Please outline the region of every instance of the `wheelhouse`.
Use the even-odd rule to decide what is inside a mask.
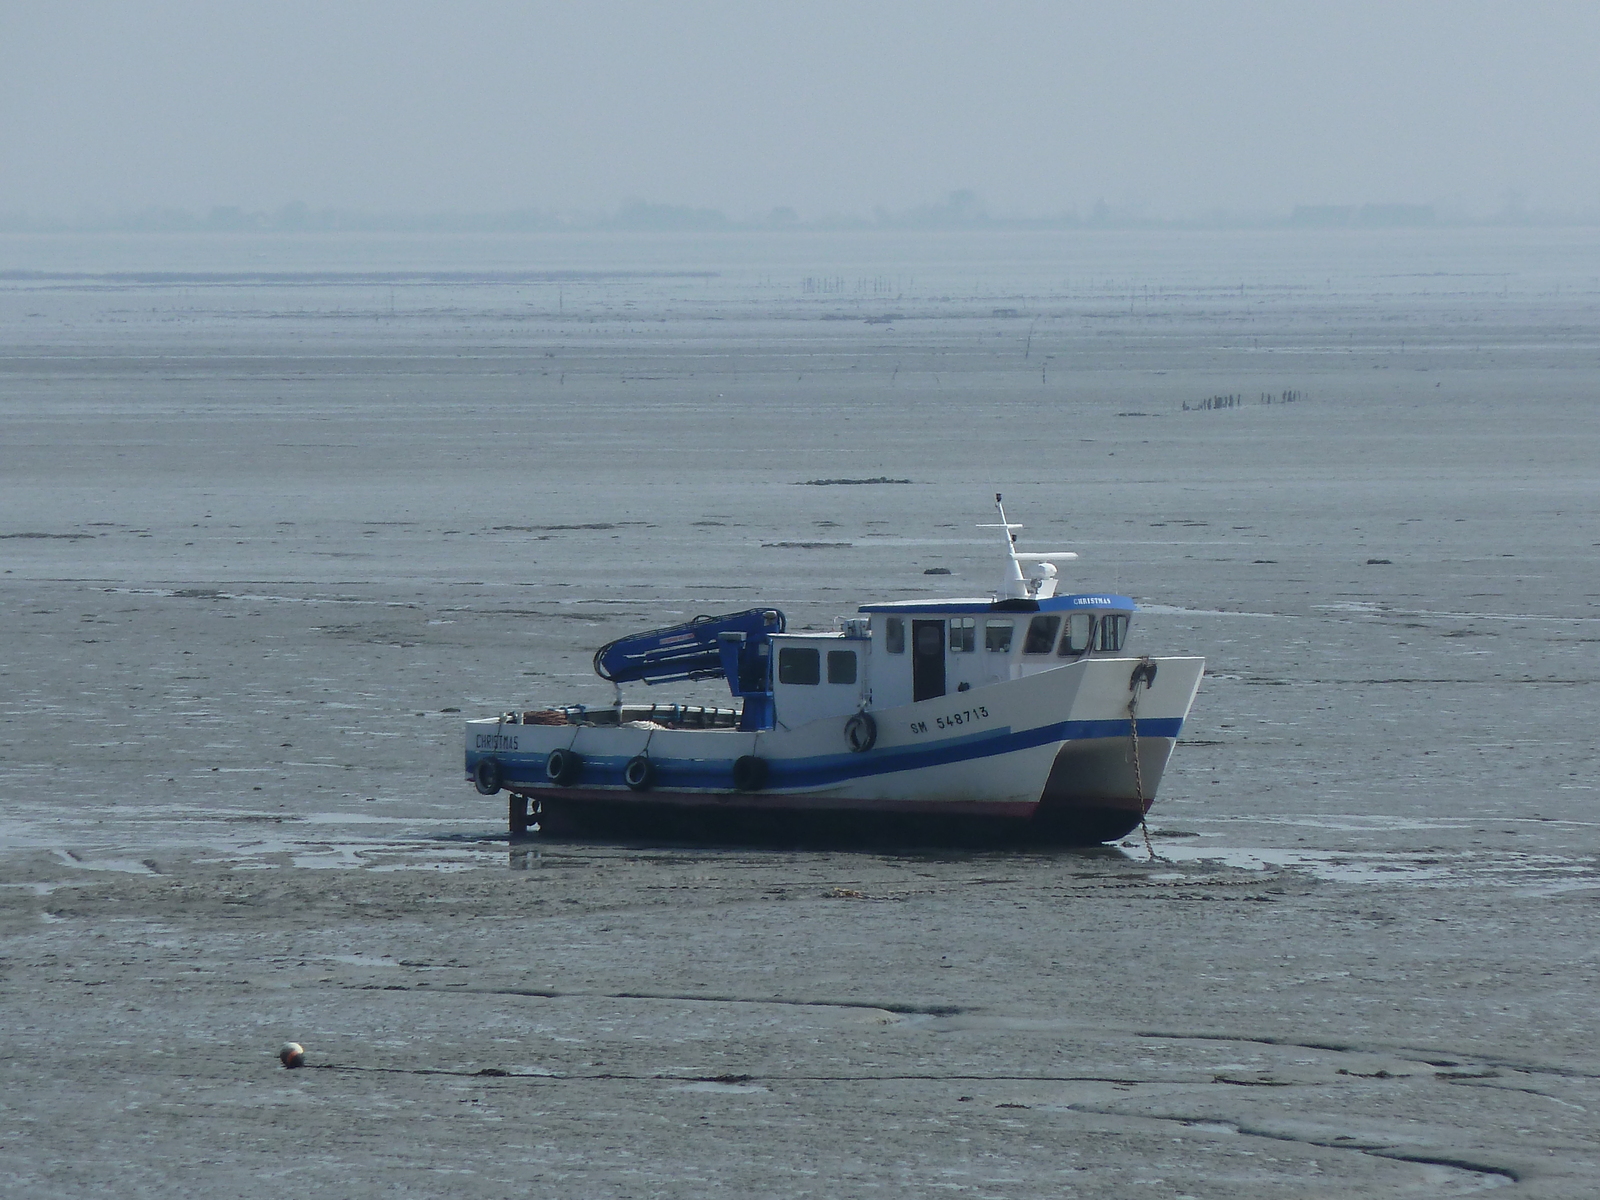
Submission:
[[[978,689],[1064,666],[1086,658],[1121,654],[1126,646],[1134,603],[1129,597],[1106,594],[1078,594],[1037,599],[986,599],[888,602],[861,606],[865,617],[848,620],[838,633],[772,634],[772,691],[776,720],[785,727],[868,708],[883,709]]]
[[[595,672],[619,686],[628,680],[652,683],[722,676],[741,705],[739,729],[747,731],[797,727],[819,720],[896,707],[978,689],[1067,666],[1092,656],[1122,653],[1135,605],[1127,596],[1089,593],[1057,595],[1058,562],[1076,559],[1072,551],[1018,551],[1015,534],[1023,526],[1007,521],[1001,495],[995,495],[999,523],[981,526],[1001,531],[1006,552],[1005,571],[991,598],[887,602],[864,605],[837,632],[789,633],[781,610],[761,608],[694,619],[683,624],[624,637],[602,647],[595,655]]]

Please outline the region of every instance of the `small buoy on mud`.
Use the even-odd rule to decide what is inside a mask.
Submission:
[[[290,1041],[283,1044],[278,1053],[279,1060],[285,1068],[291,1069],[303,1067],[305,1058],[305,1052],[303,1047],[298,1043]]]

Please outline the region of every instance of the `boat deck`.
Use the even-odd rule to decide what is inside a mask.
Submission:
[[[501,723],[509,725],[541,725],[550,726],[573,725],[589,727],[648,727],[705,730],[738,728],[742,710],[735,708],[680,704],[624,704],[593,707],[578,705],[510,712],[503,715]]]

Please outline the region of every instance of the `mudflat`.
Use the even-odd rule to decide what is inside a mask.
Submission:
[[[17,1196],[381,1194],[1172,1196],[1592,1195],[1599,1171],[1595,908],[1600,895],[1597,722],[1600,254],[1573,230],[1222,233],[338,241],[1,239],[0,342],[0,1170]],[[588,657],[627,630],[762,603],[821,628],[868,600],[989,591],[995,490],[1036,546],[1077,549],[1066,583],[1135,596],[1134,652],[1205,654],[1209,672],[1142,839],[1078,852],[876,845],[731,845],[506,838],[503,797],[481,798],[461,773],[462,720],[523,704],[608,701]],[[306,1045],[307,1067],[286,1072],[275,1056],[285,1039]],[[640,698],[717,700],[708,686]]]

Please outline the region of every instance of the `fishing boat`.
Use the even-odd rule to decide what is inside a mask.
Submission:
[[[594,671],[617,687],[615,703],[520,709],[466,722],[465,775],[482,795],[509,794],[509,833],[578,834],[664,822],[732,835],[766,826],[891,827],[958,837],[994,834],[1042,842],[1089,844],[1121,839],[1140,825],[1152,801],[1201,681],[1204,659],[1131,653],[1132,599],[1108,592],[1058,594],[1059,563],[1077,558],[1073,551],[1022,551],[999,494],[997,531],[1004,548],[1002,577],[992,595],[976,598],[894,600],[863,605],[832,632],[791,632],[780,609],[757,607],[630,635],[602,646],[594,656]],[[624,702],[622,687],[714,679],[725,680],[733,702],[726,706]]]

